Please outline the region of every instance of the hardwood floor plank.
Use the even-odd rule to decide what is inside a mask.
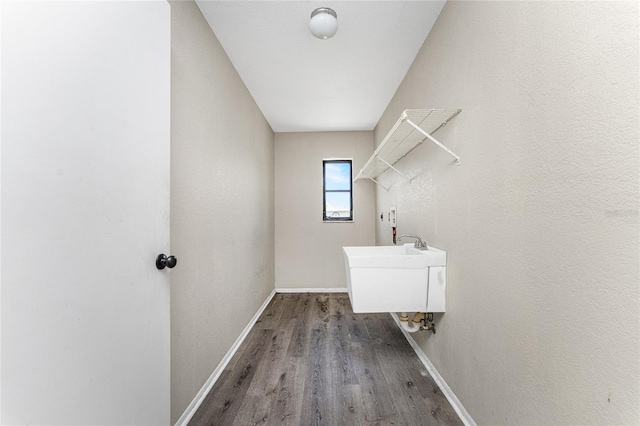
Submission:
[[[309,293],[304,293],[298,301],[299,305],[295,310],[295,322],[290,344],[288,349],[287,356],[292,357],[308,357],[308,344],[310,332],[313,312],[311,304],[312,298]]]
[[[386,383],[394,398],[394,402],[398,411],[399,416],[405,424],[412,422],[419,424],[442,424],[436,415],[440,410],[440,405],[438,401],[433,401],[431,405],[428,398],[423,397],[420,391],[415,384],[417,379],[422,376],[417,372],[399,368],[395,364],[389,363],[381,363],[383,375],[385,376]],[[447,423],[450,424],[458,424],[456,423]]]
[[[248,390],[248,394],[253,395],[271,395],[278,385],[280,373],[286,361],[286,352],[291,335],[291,329],[283,329],[281,330],[270,330],[272,334],[271,340],[268,346],[264,348],[264,354],[256,369],[256,373]]]
[[[335,372],[334,378],[337,380],[337,385],[343,385],[358,384],[358,377],[356,373],[353,356],[353,350],[349,334],[347,319],[343,314],[331,315],[330,326],[331,342],[334,347],[332,352],[331,363],[332,368]]]
[[[380,329],[387,335],[395,335],[399,337],[395,342],[396,347],[401,355],[397,357],[393,357],[388,361],[395,364],[397,368],[408,372],[412,372],[413,382],[424,398],[435,398],[441,401],[446,401],[446,399],[435,382],[419,359],[414,354],[413,350],[389,315],[385,318],[381,318],[379,323]]]
[[[327,332],[322,329],[311,329],[309,356],[307,364],[307,375],[304,388],[302,409],[300,418],[303,424],[311,424],[316,425],[327,424],[331,424],[331,410],[329,397],[330,393],[330,377],[328,369],[329,364],[326,358]]]
[[[247,424],[252,424],[268,421],[275,422],[280,420],[273,416],[273,409],[276,405],[278,399],[293,379],[286,367],[287,363],[286,354],[292,331],[291,326],[280,329],[274,330],[269,347],[265,349],[265,354],[258,365],[254,376],[247,392],[247,396],[257,398],[249,398],[242,406],[239,413],[245,414]],[[253,413],[247,417],[247,412]]]
[[[308,357],[308,347],[306,343],[309,339],[309,328],[307,323],[309,319],[303,317],[296,321],[293,326],[294,327],[287,355],[290,357]]]
[[[320,329],[327,330],[330,313],[330,308],[329,299],[331,294],[318,293],[311,295],[311,300],[309,304],[308,316],[309,320],[309,326],[313,329]]]
[[[251,338],[246,340],[247,346],[240,359],[233,370],[229,370],[224,380],[216,383],[190,421],[189,425],[207,425],[214,424],[218,425],[231,424],[235,418],[255,373],[256,368],[264,354],[264,347],[271,338],[272,330],[256,330],[255,334],[250,332]]]
[[[403,335],[397,327],[393,330],[388,329],[389,324],[395,326],[395,324],[388,314],[369,314],[369,318],[365,323],[366,328],[377,354],[381,357],[393,362],[406,359],[415,356],[415,353]]]
[[[358,349],[358,356],[362,363],[362,375],[360,379],[361,396],[363,404],[365,421],[368,423],[381,424],[398,424],[397,412],[392,399],[392,395],[387,385],[379,362],[368,344]]]
[[[365,419],[365,411],[362,402],[360,385],[351,385],[347,384],[339,387],[336,392],[333,393],[332,404],[335,411],[334,418],[336,422],[335,425],[362,425],[369,424]]]
[[[309,299],[309,294],[307,293],[305,294],[297,293],[295,294],[287,294],[286,297],[287,305],[284,309],[282,315],[282,319],[298,319],[302,315],[304,315],[305,309],[305,305],[304,301]]]
[[[286,299],[283,294],[276,294],[263,313],[256,322],[254,326],[255,329],[274,329],[280,320],[284,309],[286,305]]]
[[[329,297],[329,311],[330,315],[344,315],[351,310],[350,302],[347,293],[336,293]]]
[[[279,389],[273,409],[273,413],[272,418],[276,420],[278,425],[286,425],[295,426],[301,424],[301,414],[303,399],[303,394],[306,378],[306,362],[301,362],[300,358],[288,358],[285,367],[286,377],[279,376]]]
[[[359,314],[349,313],[346,315],[347,325],[347,331],[349,339],[353,343],[364,343],[369,341],[369,335],[367,331],[366,322],[367,319],[366,314]]]

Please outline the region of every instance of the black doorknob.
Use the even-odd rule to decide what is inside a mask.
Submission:
[[[177,258],[172,255],[168,256],[168,257],[164,254],[159,254],[156,259],[156,265],[157,269],[161,270],[165,268],[165,267],[172,268],[176,266],[177,262]]]

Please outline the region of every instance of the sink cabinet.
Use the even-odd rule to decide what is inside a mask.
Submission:
[[[343,247],[349,297],[355,313],[406,312],[445,312],[446,276],[446,252],[432,247],[425,250],[415,249],[411,243],[399,246]]]

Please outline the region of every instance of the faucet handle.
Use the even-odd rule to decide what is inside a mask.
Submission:
[[[416,237],[416,240],[414,244],[414,248],[418,249],[423,250],[427,248],[427,246],[426,242],[421,239],[420,237]]]
[[[403,234],[398,237],[398,241],[400,241],[403,237],[407,237],[416,239],[415,243],[414,244],[414,248],[419,249],[423,249],[427,248],[427,244],[417,235],[413,234]]]

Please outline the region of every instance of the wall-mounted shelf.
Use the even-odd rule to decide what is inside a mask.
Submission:
[[[354,182],[359,179],[369,179],[381,186],[375,179],[390,168],[411,183],[411,180],[394,167],[394,164],[405,156],[425,140],[429,139],[456,159],[456,163],[460,165],[460,157],[436,140],[432,135],[460,113],[462,109],[407,109],[401,115],[399,119],[392,128],[355,178]]]

